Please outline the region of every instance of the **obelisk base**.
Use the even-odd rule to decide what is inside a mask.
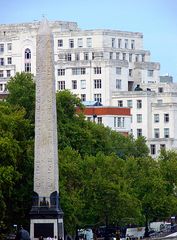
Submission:
[[[40,236],[43,236],[45,240],[47,237],[51,237],[53,239],[60,240],[64,240],[64,235],[63,216],[64,214],[60,206],[60,200],[59,195],[56,191],[52,193],[51,192],[50,197],[39,197],[37,193],[33,191],[33,201],[32,208],[30,212],[30,232],[31,240],[38,240]]]
[[[64,230],[63,217],[63,213],[62,211],[56,214],[56,212],[52,214],[53,213],[49,210],[48,214],[45,210],[45,215],[42,213],[36,213],[33,211],[31,211],[30,216],[31,214],[30,225],[30,234],[31,240],[38,240],[40,236],[43,236],[45,240],[47,237],[51,237],[53,239],[55,239],[56,236],[56,240],[64,240]]]

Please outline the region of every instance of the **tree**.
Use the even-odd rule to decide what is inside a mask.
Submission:
[[[67,147],[64,149],[59,151],[59,165],[60,187],[59,185],[61,200],[61,204],[63,211],[64,209],[65,223],[65,230],[70,233],[74,234],[76,226],[80,225],[81,224],[80,219],[84,211],[84,204],[82,196],[81,198],[81,193],[83,188],[83,184],[84,174],[81,168],[82,159],[79,153],[69,147]]]
[[[83,196],[85,203],[85,213],[82,219],[88,223],[95,223],[105,224],[107,219],[109,224],[112,225],[116,223],[120,225],[123,218],[133,217],[139,221],[140,214],[139,203],[138,199],[131,195],[131,191],[130,186],[124,176],[125,166],[125,161],[119,158],[114,154],[109,155],[105,156],[104,154],[100,152],[95,156],[88,156],[84,159],[82,168],[85,170],[84,185],[83,192]]]
[[[140,201],[132,193],[130,186],[124,177],[124,173],[125,161],[119,158],[114,154],[107,156],[102,153],[99,153],[95,156],[85,156],[83,159],[78,152],[70,148],[66,148],[59,152],[60,166],[59,168],[60,172],[60,185],[61,205],[65,213],[65,230],[73,234],[77,226],[81,228],[85,227],[101,225],[106,223],[107,218],[110,224],[122,224],[122,219],[134,218],[134,222],[138,223],[141,218],[141,212]]]
[[[25,201],[24,194],[29,203],[29,193],[32,186],[32,180],[33,158],[33,126],[28,119],[25,119],[24,117],[26,113],[24,109],[20,109],[19,107],[13,106],[6,102],[0,102],[0,147],[1,154],[0,155],[0,171],[2,171],[0,182],[0,195],[2,206],[4,210],[1,215],[2,219],[0,220],[7,226],[14,224],[14,220],[17,221],[15,216],[20,216],[18,218],[21,222],[29,205]],[[21,204],[17,203],[21,200]]]
[[[20,177],[21,178],[20,174],[16,171],[14,167],[10,166],[0,166],[0,213],[1,211],[0,218],[0,230],[1,228],[0,234],[0,238],[4,237],[3,236],[2,234],[5,229],[7,228],[8,224],[7,225],[9,215],[7,214],[8,212],[8,208],[10,200],[12,196],[13,188],[15,184],[15,182],[19,181]]]
[[[110,129],[92,122],[86,121],[84,115],[75,111],[78,107],[82,110],[83,106],[79,98],[67,91],[63,91],[56,94],[57,110],[58,119],[59,159],[61,205],[65,215],[65,226],[68,232],[74,233],[76,226],[83,226],[90,224],[105,223],[107,216],[110,224],[121,224],[122,218],[127,219],[134,217],[134,223],[142,222],[144,211],[149,204],[153,206],[157,198],[151,193],[147,194],[143,191],[153,184],[149,185],[150,177],[156,171],[161,180],[158,190],[162,192],[162,198],[166,189],[163,189],[161,185],[165,180],[159,175],[163,172],[155,170],[153,163],[147,160],[148,151],[144,137],[136,140],[131,137],[126,137]],[[4,199],[2,205],[6,203],[5,211],[6,219],[4,219],[6,225],[14,223],[24,222],[28,220],[27,214],[29,213],[31,206],[31,201],[28,196],[32,196],[33,182],[34,142],[34,105],[35,85],[31,75],[22,73],[16,75],[8,85],[8,88],[10,93],[6,103],[0,103],[0,130],[2,134],[0,138],[0,149],[2,153],[0,157],[0,167],[8,166],[13,168],[20,177],[15,179],[13,184],[13,189],[10,194],[10,199],[4,191],[0,191],[0,198]],[[158,207],[156,203],[156,209],[151,207],[154,217],[157,212],[157,208],[162,210],[162,207]],[[143,168],[153,165],[152,171]],[[158,186],[155,178],[154,180],[154,186]],[[151,194],[154,198],[150,202]]]
[[[165,219],[170,216],[174,208],[174,197],[168,194],[168,184],[161,173],[161,170],[159,166],[159,162],[156,161],[150,157],[144,158],[131,158],[127,159],[126,163],[126,177],[129,181],[136,196],[139,200],[142,206],[142,213],[145,219],[149,221],[161,219]]]
[[[11,78],[7,85],[7,88],[9,92],[9,94],[7,98],[7,102],[11,103],[9,104],[17,105],[24,108],[26,111],[25,118],[29,119],[33,122],[34,122],[34,118],[35,100],[35,85],[33,77],[33,75],[29,73],[21,72],[23,73],[15,73],[17,74],[13,77],[11,77]]]
[[[69,146],[78,151],[82,156],[87,155],[95,155],[99,152],[103,152],[105,154],[109,154],[114,153],[118,156],[125,159],[128,156],[148,156],[149,151],[144,138],[139,138],[136,140],[130,136],[126,137],[119,133],[101,125],[91,122],[85,120],[85,117],[82,113],[83,106],[80,99],[67,90],[66,91],[58,92],[56,97],[57,103],[58,129],[59,148],[63,149],[68,146]],[[75,111],[80,107],[81,111]]]

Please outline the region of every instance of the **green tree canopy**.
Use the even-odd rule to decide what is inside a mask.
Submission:
[[[7,88],[10,94],[9,94],[6,101],[13,105],[17,105],[24,108],[26,111],[25,118],[27,118],[33,121],[34,123],[34,119],[35,99],[35,85],[33,75],[29,73],[21,72],[23,73],[15,73],[17,74],[13,77],[11,77],[11,78],[7,85]]]
[[[58,122],[58,134],[59,162],[61,206],[65,214],[65,227],[67,231],[73,234],[76,226],[81,226],[104,224],[107,218],[110,224],[122,224],[129,223],[130,219],[134,223],[140,223],[144,224],[146,216],[149,220],[156,219],[162,219],[176,213],[176,185],[177,174],[176,153],[170,152],[162,152],[160,156],[156,161],[149,156],[148,148],[146,144],[146,140],[142,137],[135,140],[132,136],[125,137],[109,128],[85,120],[85,115],[76,111],[78,107],[82,110],[83,106],[79,98],[68,91],[63,91],[56,94]],[[29,213],[31,206],[31,200],[33,185],[34,143],[34,121],[35,85],[32,75],[24,73],[19,73],[8,82],[9,95],[6,102],[0,102],[0,195],[1,225],[8,227],[13,224],[29,223]]]
[[[0,105],[0,153],[0,183],[1,213],[0,221],[2,225],[9,226],[18,222],[18,218],[15,217],[21,214],[21,217],[27,209],[27,205],[24,201],[24,195],[29,199],[29,188],[28,186],[32,187],[32,180],[33,158],[33,126],[28,119],[25,118],[26,113],[24,109],[19,107],[20,106],[11,105],[7,102],[2,102],[1,100]],[[22,205],[16,203],[20,200]]]
[[[169,194],[168,187],[169,182],[163,176],[161,168],[159,161],[156,161],[149,157],[144,158],[131,158],[127,159],[126,170],[126,177],[129,181],[136,196],[141,202],[142,206],[142,212],[143,216],[152,221],[152,220],[165,219],[173,213],[176,208],[175,205],[177,202],[174,197],[174,194]]]

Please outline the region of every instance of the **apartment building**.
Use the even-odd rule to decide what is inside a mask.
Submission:
[[[131,126],[131,117],[130,108],[126,108],[126,107],[123,108],[107,106],[107,107],[100,105],[102,104],[96,104],[99,102],[90,101],[86,101],[88,102],[84,102],[85,107],[82,111],[88,121],[90,121],[94,122],[98,124],[103,124],[103,125],[112,129],[126,136],[128,136],[130,134]],[[77,111],[79,112],[82,110],[78,109]]]
[[[162,148],[169,149],[177,149],[177,125],[174,123],[177,119],[177,84],[167,83],[160,83],[156,84],[141,84],[141,90],[137,91],[126,92],[126,91],[120,93],[114,92],[112,96],[112,105],[115,106],[130,107],[132,116],[131,123],[131,131],[135,138],[139,136],[145,136],[147,140],[147,143],[150,149],[150,153],[155,157],[157,156]]]
[[[143,48],[143,34],[138,32],[133,32],[103,29],[104,30],[83,30],[78,27],[77,23],[73,22],[59,21],[49,22],[54,36],[54,54],[55,66],[56,90],[60,90],[68,89],[81,98],[82,101],[95,101],[99,102],[105,107],[116,106],[120,108],[125,107],[131,108],[132,121],[131,126],[132,132],[135,137],[142,135],[146,137],[149,146],[151,150],[152,155],[156,156],[160,148],[165,146],[167,149],[176,148],[176,131],[175,127],[176,113],[176,98],[177,90],[171,82],[166,83],[165,77],[161,83],[159,74],[160,68],[160,64],[156,62],[151,62],[150,55],[150,51]],[[18,72],[24,71],[36,74],[36,33],[40,22],[31,22],[33,23],[0,25],[0,93],[7,92],[6,85],[7,81]],[[163,122],[164,117],[169,115],[169,122]],[[158,118],[159,113],[159,122],[154,122],[154,118]]]
[[[146,83],[159,81],[159,63],[150,62],[150,52],[143,49],[143,36],[141,33],[133,32],[110,30],[80,30],[76,23],[55,21],[50,23],[54,36],[54,44],[56,84],[56,90],[70,89],[74,93],[78,95],[83,100],[100,101],[104,105],[110,105],[112,92],[116,90],[123,91],[132,90],[137,83],[142,82]],[[34,23],[24,24],[0,25],[0,91],[4,91],[7,80],[17,72],[23,71],[27,72],[36,73],[36,34],[39,23],[35,22]]]

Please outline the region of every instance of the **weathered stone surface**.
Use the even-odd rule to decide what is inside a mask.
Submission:
[[[56,102],[55,85],[54,64],[53,41],[53,37],[47,21],[45,19],[41,24],[37,36],[36,69],[37,67],[36,76],[36,101],[35,124],[35,158],[34,181],[34,190],[40,197],[44,196],[49,197],[52,192],[57,191],[58,193],[58,154],[57,131]]]

